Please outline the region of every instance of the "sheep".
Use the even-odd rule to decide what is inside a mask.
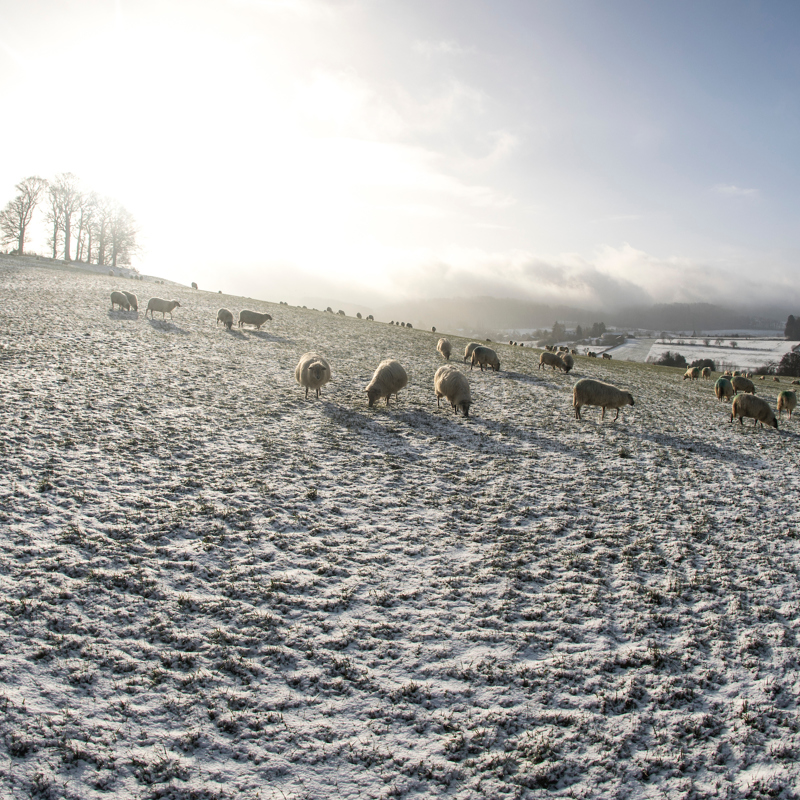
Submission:
[[[191,287],[193,290],[197,290],[198,288],[198,286],[196,282],[193,282],[191,283]]]
[[[753,382],[749,379],[740,375],[734,375],[731,380],[732,386],[736,392],[755,394],[755,387]]]
[[[791,385],[800,385],[800,379],[796,379],[791,381]]]
[[[587,354],[588,357],[597,359],[597,353],[593,351],[588,351]]]
[[[466,376],[453,365],[443,365],[437,369],[434,378],[434,387],[437,400],[437,407],[440,407],[440,399],[444,396],[449,402],[457,415],[460,408],[465,418],[469,416],[469,410],[471,403],[470,387]]]
[[[397,400],[399,391],[407,385],[408,379],[406,371],[397,360],[388,359],[381,362],[376,369],[369,384],[366,388],[370,408],[378,401],[385,396],[388,407],[391,394],[395,394]]]
[[[238,327],[242,327],[246,324],[251,324],[260,330],[261,326],[267,321],[271,321],[272,319],[271,315],[267,313],[260,313],[249,310],[243,310],[239,312]]]
[[[154,311],[160,311],[165,319],[165,313],[170,313],[171,318],[172,320],[172,311],[177,307],[181,307],[178,300],[172,300],[168,301],[160,298],[152,298],[148,301],[148,305],[145,313],[145,317],[149,311],[152,319]]]
[[[331,371],[328,362],[322,357],[312,352],[308,352],[301,357],[295,370],[295,377],[298,384],[305,387],[305,397],[307,400],[309,389],[315,390],[318,398],[322,386],[331,380]]]
[[[123,290],[122,292],[128,300],[131,310],[138,312],[138,299],[136,295],[132,293]]]
[[[475,348],[481,346],[480,343],[475,342],[471,342],[465,347],[464,362],[466,362],[471,359],[472,354]]]
[[[569,351],[569,347],[565,346],[559,346],[558,348],[559,352],[563,352],[568,353]]]
[[[440,338],[437,344],[437,351],[448,361],[450,360],[451,352],[451,345],[450,341],[446,338]]]
[[[777,407],[780,417],[784,410],[788,411],[790,420],[797,403],[797,396],[795,391],[785,390],[780,392],[777,399]]]
[[[544,369],[545,366],[551,366],[554,370],[558,368],[565,372],[566,368],[566,365],[560,356],[552,352],[545,351],[541,353],[539,361],[539,369]]]
[[[700,370],[696,367],[691,367],[686,370],[683,376],[683,380],[689,379],[693,380],[697,380],[700,374]]]
[[[578,355],[578,350],[573,348],[570,352],[572,356]]]
[[[762,374],[763,375],[760,375],[759,379],[763,381],[765,380],[766,376]]]
[[[730,380],[724,376],[717,379],[714,389],[717,400],[724,400],[732,398],[734,396],[735,392]]]
[[[434,326],[432,326],[431,330],[434,334],[436,331],[436,327]]]
[[[611,360],[612,359],[612,355],[606,352],[603,352],[602,354],[602,358],[605,359]]]
[[[225,308],[221,308],[218,312],[216,323],[222,322],[227,329],[231,331],[234,319],[233,315],[231,311]]]
[[[780,380],[778,376],[773,376],[773,381],[776,382],[780,382]]]
[[[707,366],[702,368],[702,378],[705,380],[710,379],[711,375],[711,368]]]
[[[634,400],[631,394],[612,385],[592,379],[581,379],[575,385],[573,391],[573,403],[576,419],[581,419],[580,408],[585,405],[602,406],[601,420],[604,418],[606,408],[615,408],[617,412],[614,419],[618,419],[620,407],[627,405],[634,406]]]
[[[479,346],[474,349],[472,353],[471,364],[471,370],[476,364],[480,366],[482,372],[485,366],[491,367],[493,371],[500,371],[500,362],[496,352],[492,349],[484,346]]]
[[[565,372],[567,373],[573,368],[574,364],[574,360],[572,354],[566,353],[560,357],[565,366]]]
[[[120,291],[112,291],[111,294],[112,312],[117,304],[121,310],[130,311],[130,304],[125,294]]]
[[[743,417],[754,418],[754,426],[761,422],[762,426],[766,424],[777,429],[778,427],[778,421],[774,413],[766,401],[753,395],[739,394],[734,397],[732,405],[732,409],[730,422],[733,422],[734,418],[738,417],[741,425],[743,425]]]

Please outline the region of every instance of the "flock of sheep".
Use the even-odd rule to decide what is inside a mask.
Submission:
[[[755,395],[755,386],[750,378],[737,372],[727,373],[715,381],[714,392],[719,400],[732,400],[731,422],[737,417],[742,425],[744,417],[753,418],[755,423],[778,428],[778,419],[767,402]],[[617,420],[621,407],[635,404],[631,393],[604,382],[587,378],[577,381],[573,388],[573,406],[576,419],[581,419],[580,409],[585,406],[602,407],[602,420],[607,409],[615,409]],[[434,390],[439,408],[442,397],[448,401],[456,414],[460,411],[467,418],[472,401],[469,380],[459,369],[449,363],[438,368],[434,376]],[[366,388],[369,407],[383,398],[388,406],[392,393],[396,398],[408,382],[408,375],[398,360],[386,359],[379,364]],[[322,356],[310,351],[302,356],[295,370],[296,381],[305,391],[306,399],[310,389],[319,397],[321,389],[332,377],[330,365]],[[500,362],[496,350],[476,342],[466,345],[463,362],[471,361],[471,369],[477,366],[499,372]],[[549,367],[568,373],[574,366],[573,350],[549,347],[540,354],[539,369]],[[128,291],[112,291],[111,296],[112,308],[138,311],[138,297]],[[258,329],[273,317],[269,314],[242,309],[238,316],[238,326],[253,325]],[[145,314],[159,312],[164,316],[180,306],[179,301],[150,298]],[[790,418],[797,404],[796,391],[780,391],[777,401],[778,415],[787,410]],[[711,378],[711,368],[689,367],[682,379]],[[218,311],[216,323],[221,323],[230,331],[234,325],[234,315],[229,309],[222,308]],[[436,349],[448,363],[453,352],[449,339],[439,338]]]

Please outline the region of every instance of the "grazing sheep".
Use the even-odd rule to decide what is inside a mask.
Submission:
[[[172,300],[168,301],[160,298],[152,298],[148,301],[148,305],[145,313],[145,317],[149,311],[152,319],[153,317],[153,313],[157,311],[161,312],[164,319],[166,313],[170,313],[171,318],[172,320],[172,311],[177,307],[181,307],[178,300]]]
[[[723,374],[725,375],[723,376],[728,378],[732,377],[732,373],[730,370],[726,370]]]
[[[707,366],[702,368],[702,376],[703,380],[710,379],[711,375],[711,368]]]
[[[198,288],[198,286],[196,282],[193,282],[191,283],[191,287],[193,290],[197,290]]]
[[[138,299],[136,295],[127,291],[123,290],[122,292],[128,300],[131,310],[138,312]]]
[[[700,374],[700,370],[696,367],[691,367],[686,370],[683,376],[683,380],[689,379],[693,380],[697,380]]]
[[[796,379],[791,381],[791,385],[800,385],[800,379]]]
[[[556,353],[545,351],[540,354],[539,365],[539,369],[544,369],[545,366],[550,365],[554,371],[557,367],[563,371],[566,371],[566,365],[560,356]]]
[[[574,364],[574,360],[572,354],[566,353],[560,357],[565,366],[565,372],[567,373],[573,368]]]
[[[601,419],[603,419],[607,408],[613,408],[617,410],[615,421],[618,417],[620,407],[627,405],[634,406],[634,400],[631,394],[612,385],[592,379],[581,379],[575,385],[573,391],[573,403],[576,419],[581,419],[580,408],[585,405],[602,407]]]
[[[603,352],[602,354],[602,358],[604,359],[608,359],[608,360],[612,359],[612,355],[606,352]]]
[[[737,417],[743,426],[743,417],[754,418],[754,426],[761,422],[762,426],[766,424],[777,429],[778,427],[778,421],[768,403],[764,400],[753,395],[739,394],[734,399],[732,405],[731,422]]]
[[[117,304],[121,310],[130,311],[130,304],[125,294],[120,291],[112,291],[111,294],[112,312]]]
[[[766,376],[762,374],[763,375],[760,375],[759,379],[763,381],[765,380]]]
[[[331,380],[331,371],[328,362],[320,356],[312,352],[302,355],[295,370],[295,377],[298,384],[305,387],[305,397],[307,400],[309,389],[315,390],[318,398],[322,386]]]
[[[780,416],[784,410],[788,411],[790,420],[797,403],[797,396],[795,391],[786,390],[781,391],[777,399],[777,408]]]
[[[736,370],[734,370],[732,374],[732,377],[737,377],[742,376],[742,373],[740,371]]]
[[[569,347],[565,346],[559,346],[558,348],[559,352],[569,352]]]
[[[267,313],[260,313],[249,310],[243,310],[239,312],[238,327],[243,327],[243,325],[248,324],[254,325],[259,330],[266,321],[271,321],[272,319],[271,315]]]
[[[593,351],[588,351],[587,354],[588,357],[597,359],[597,353]]]
[[[388,407],[391,394],[395,394],[397,400],[399,391],[407,385],[408,379],[406,371],[397,360],[388,359],[381,362],[376,369],[369,384],[366,388],[370,408],[381,398],[386,398],[386,404]]]
[[[231,311],[225,308],[221,308],[218,312],[216,322],[218,325],[221,321],[227,329],[231,331],[234,320],[233,315]]]
[[[730,380],[725,377],[719,377],[715,383],[714,391],[718,400],[724,400],[732,398],[734,396],[735,392]]]
[[[740,375],[734,375],[731,380],[731,382],[735,391],[744,393],[755,394],[755,384],[749,379]]]
[[[500,371],[500,362],[496,352],[492,349],[484,346],[480,346],[473,349],[471,360],[471,369],[477,364],[483,372],[485,366],[491,367],[493,371]]]
[[[571,349],[570,353],[574,356],[574,355],[578,355],[578,350],[576,349]]]
[[[434,334],[436,331],[436,327],[434,326],[432,326],[431,330]]]
[[[460,409],[465,417],[469,417],[469,410],[471,403],[471,396],[469,384],[465,375],[452,365],[445,365],[438,368],[434,377],[434,387],[437,399],[437,407],[440,407],[440,398],[445,397],[450,403],[456,415]]]
[[[450,341],[446,338],[440,338],[437,344],[437,350],[448,362],[450,359],[452,347]]]
[[[471,359],[472,354],[475,348],[481,346],[480,343],[475,342],[471,342],[465,347],[464,362],[466,362]]]
[[[780,381],[778,376],[773,376],[773,381],[776,382],[780,382]]]

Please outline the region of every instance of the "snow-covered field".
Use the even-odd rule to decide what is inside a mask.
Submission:
[[[661,339],[654,341],[645,360],[652,362],[657,360],[667,351],[676,352],[683,355],[689,363],[699,359],[712,359],[718,370],[731,369],[756,370],[765,366],[778,364],[783,356],[798,343],[776,337],[750,338],[690,338],[667,340]],[[614,349],[615,358],[617,350],[622,350],[625,347]],[[620,358],[628,358],[620,352]],[[705,345],[705,341],[709,341],[709,345]]]
[[[438,334],[253,301],[275,318],[262,331],[215,328],[218,307],[243,308],[235,297],[45,268],[29,268],[0,259],[0,464],[0,726],[0,796],[59,798],[208,798],[551,797],[682,798],[796,797],[800,779],[799,573],[800,419],[781,422],[781,431],[729,424],[729,407],[714,400],[711,382],[682,382],[680,370],[578,357],[573,375],[537,372],[538,351],[498,344],[502,373],[471,372],[474,416],[464,419],[437,407],[432,388]],[[570,387],[584,375],[606,379],[632,390],[637,404],[601,421],[595,408],[574,420]],[[393,355],[408,368],[411,383],[396,405],[368,409],[363,389],[379,360]],[[109,310],[109,292],[115,288],[180,299],[173,322]],[[320,399],[305,399],[292,374],[300,355],[313,348],[328,357],[335,377]]]

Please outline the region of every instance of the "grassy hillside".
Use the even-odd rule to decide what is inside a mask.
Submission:
[[[538,351],[498,344],[502,373],[472,372],[473,417],[456,417],[432,395],[438,334],[233,297],[98,275],[26,267],[0,260],[0,455],[1,794],[10,796],[171,798],[454,797],[792,797],[800,779],[798,728],[798,419],[773,430],[729,424],[729,405],[715,401],[711,382],[683,382],[681,370],[578,357],[572,375],[537,371]],[[588,375],[632,390],[637,405],[601,422],[596,408],[574,420],[570,388]],[[411,376],[398,404],[369,409],[364,388],[379,360],[399,358]],[[321,398],[306,401],[292,374],[300,355],[313,348],[329,359],[334,376]],[[114,288],[180,301],[171,322],[108,309]],[[218,307],[269,311],[275,319],[261,331],[216,328]],[[756,388],[775,395],[785,384]],[[468,341],[452,337],[457,353]]]

